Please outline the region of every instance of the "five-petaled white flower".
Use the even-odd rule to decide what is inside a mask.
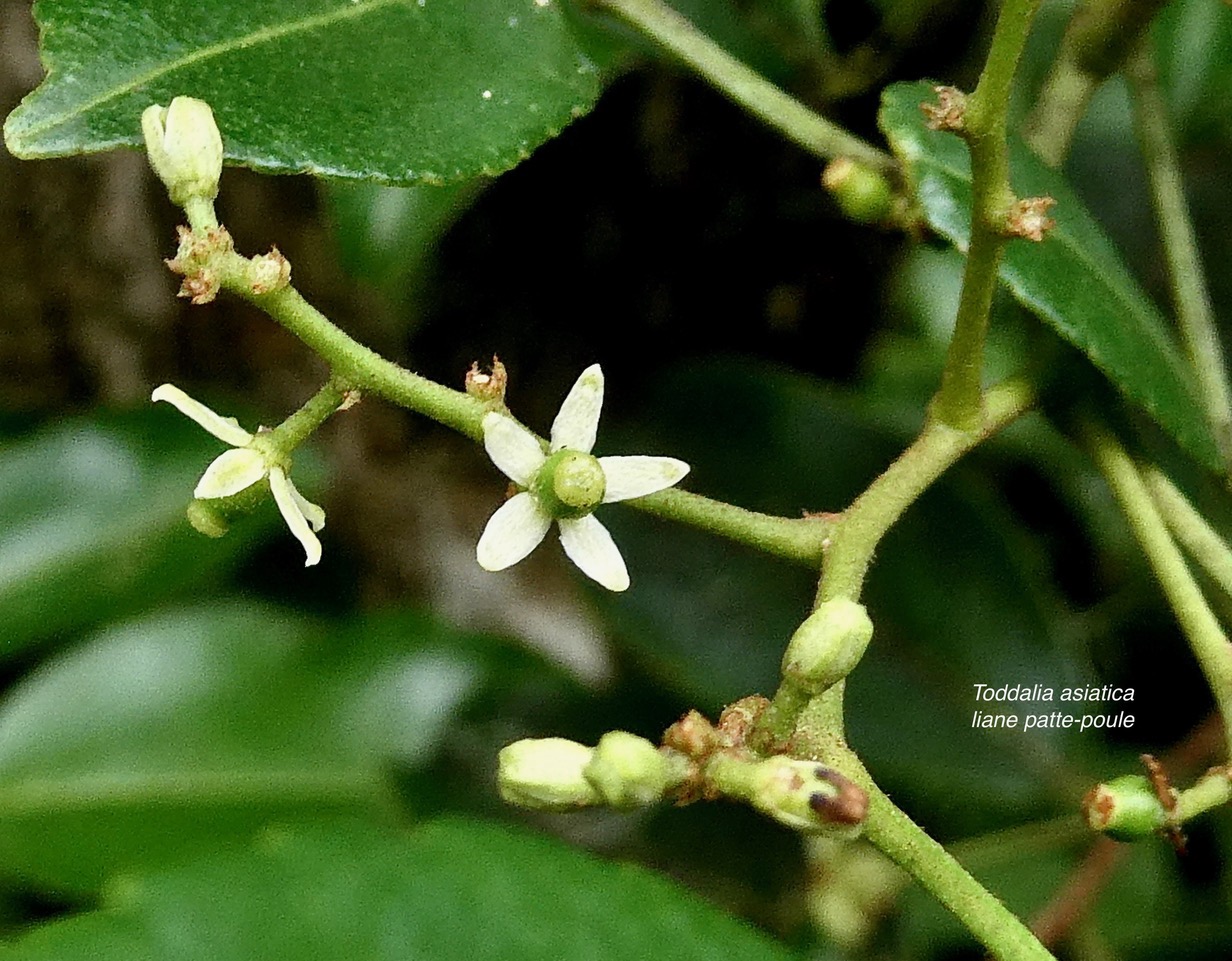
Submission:
[[[316,565],[321,557],[322,547],[314,532],[324,528],[325,511],[302,497],[280,464],[270,462],[265,454],[253,446],[254,435],[243,429],[234,418],[221,416],[171,384],[164,384],[153,390],[151,401],[166,401],[217,438],[232,446],[209,465],[194,489],[194,496],[200,500],[227,497],[238,493],[267,477],[277,507],[292,533],[300,542],[306,553],[305,566]]]
[[[602,405],[604,382],[599,364],[587,368],[572,387],[551,427],[549,451],[545,454],[540,440],[506,413],[489,412],[482,421],[485,447],[494,464],[523,490],[508,500],[490,519],[477,546],[478,564],[490,571],[499,571],[523,559],[543,540],[554,519],[559,525],[561,543],[567,555],[584,573],[612,591],[624,591],[629,585],[629,577],[622,557],[606,528],[590,514],[597,506],[644,496],[673,486],[689,472],[689,465],[675,458],[650,456],[593,457],[590,453],[594,444]]]

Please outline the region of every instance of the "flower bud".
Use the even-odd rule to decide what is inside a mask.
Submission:
[[[856,833],[867,812],[868,796],[861,788],[839,773],[814,761],[779,757],[773,757],[756,764],[749,781],[747,800],[761,811],[788,827],[805,832],[851,829]]]
[[[850,600],[841,598],[823,602],[800,626],[790,640],[782,662],[782,674],[810,694],[820,694],[847,675],[861,659],[872,637],[873,626],[864,606]]]
[[[583,774],[594,753],[594,749],[562,738],[522,739],[503,748],[499,754],[498,784],[501,797],[509,803],[532,809],[565,811],[600,803],[603,799]]]
[[[840,157],[828,164],[822,175],[822,185],[832,196],[845,216],[860,224],[882,224],[889,220],[893,212],[895,202],[894,191],[890,183],[884,175],[847,157]]]
[[[219,538],[228,533],[229,525],[225,512],[221,510],[217,504],[203,499],[194,498],[189,504],[186,513],[187,518],[192,527],[201,534],[214,538]]]
[[[1129,841],[1151,836],[1167,824],[1167,815],[1151,782],[1145,775],[1125,775],[1095,786],[1082,800],[1083,812],[1088,824],[1093,830],[1101,832],[1116,840]]]
[[[223,160],[223,145],[210,106],[203,101],[188,97],[175,97],[168,108],[153,104],[142,113],[142,128],[150,165],[167,188],[171,201],[180,207],[195,199],[211,201],[217,196]]]
[[[624,731],[612,731],[603,735],[584,771],[584,776],[610,806],[621,808],[645,806],[660,800],[674,781],[668,760],[650,741]]]

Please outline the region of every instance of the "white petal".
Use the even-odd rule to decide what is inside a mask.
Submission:
[[[546,459],[538,438],[511,417],[500,413],[490,412],[482,420],[485,448],[493,462],[503,473],[519,485],[527,486]]]
[[[287,478],[286,480],[291,496],[300,512],[310,524],[313,531],[318,532],[325,527],[325,511],[319,506],[309,501],[302,496],[291,480]]]
[[[321,544],[310,528],[308,522],[300,508],[297,495],[281,467],[272,467],[269,473],[270,488],[280,512],[292,533],[302,545],[306,554],[305,567],[315,565],[320,561],[322,553]]]
[[[476,554],[479,565],[490,572],[502,570],[523,559],[544,539],[552,519],[540,509],[532,494],[523,492],[514,496],[491,516],[477,546]]]
[[[606,480],[606,489],[603,499],[604,503],[618,502],[647,495],[673,486],[689,473],[690,468],[687,463],[674,458],[653,456],[616,456],[598,458]]]
[[[235,418],[223,417],[171,384],[162,384],[151,393],[151,401],[166,401],[217,438],[234,447],[244,447],[252,441],[253,436],[239,425]]]
[[[579,519],[559,521],[560,539],[566,553],[579,569],[606,588],[613,591],[624,591],[630,586],[629,576],[623,558],[606,528],[591,514]]]
[[[264,478],[268,469],[262,456],[254,450],[243,448],[234,448],[223,453],[213,460],[200,479],[194,491],[194,497],[204,499],[232,496]]]
[[[566,449],[589,453],[594,446],[603,399],[604,379],[600,366],[596,364],[587,368],[578,378],[563,403],[551,428],[551,448],[553,452]]]

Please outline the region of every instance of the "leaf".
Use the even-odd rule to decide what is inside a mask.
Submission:
[[[196,480],[219,446],[188,421],[180,423],[150,410],[139,416],[107,421],[81,419],[60,423],[0,448],[0,569],[0,658],[10,657],[39,641],[65,636],[73,630],[148,607],[187,588],[207,584],[238,561],[260,536],[272,529],[272,511],[248,523],[240,523],[221,541],[203,537],[189,526],[184,515]]]
[[[90,892],[116,871],[164,863],[212,849],[227,839],[243,838],[270,819],[313,819],[342,812],[382,819],[390,808],[386,769],[417,769],[432,759],[465,704],[486,686],[511,685],[527,673],[527,658],[483,638],[461,634],[425,617],[408,614],[328,628],[272,607],[230,604],[160,614],[108,630],[90,642],[46,664],[11,692],[0,710],[0,865],[31,883],[75,893]]]
[[[294,5],[270,0],[134,0],[120,5],[84,0],[42,0],[36,8],[47,80],[7,118],[4,137],[11,152],[26,159],[141,145],[139,118],[144,107],[186,94],[207,100],[214,108],[230,160],[268,172],[305,172],[398,184],[435,183],[508,169],[594,104],[600,90],[595,65],[576,43],[558,0],[491,0],[477,5],[437,0],[298,0]]]
[[[222,853],[175,869],[124,878],[104,910],[44,925],[5,949],[11,961],[198,961],[322,961],[358,957],[371,961],[552,961],[568,957],[598,961],[707,961],[728,956],[748,961],[790,961],[791,953],[665,879],[635,867],[606,863],[552,841],[484,822],[449,819],[428,824],[403,838],[360,825],[342,823],[314,829],[270,829],[249,848]]]
[[[1187,366],[1167,332],[1162,316],[1123,264],[1118,253],[1060,175],[1046,167],[1018,141],[1011,143],[1012,183],[1019,196],[1051,196],[1058,201],[1053,211],[1057,225],[1042,243],[1015,241],[1008,244],[999,273],[1015,297],[1083,353],[1128,397],[1144,407],[1193,457],[1218,470],[1221,462]],[[930,226],[961,250],[966,248],[969,235],[971,195],[969,160],[965,144],[953,134],[928,130],[919,105],[936,97],[927,83],[897,84],[885,90],[879,122],[912,180],[914,191]]]

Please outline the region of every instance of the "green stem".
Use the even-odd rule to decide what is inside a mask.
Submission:
[[[334,375],[300,408],[269,433],[261,435],[264,445],[280,456],[287,457],[299,446],[330,416],[336,411],[352,386],[344,379]]]
[[[821,563],[824,547],[833,523],[828,517],[785,518],[752,511],[674,488],[626,502],[651,514],[691,525],[758,549],[766,553],[816,569]]]
[[[357,387],[419,412],[477,441],[482,439],[481,420],[490,407],[462,391],[453,390],[398,366],[356,341],[335,325],[290,285],[265,293],[253,292],[254,266],[251,261],[232,251],[220,254],[215,261],[222,287],[260,308],[327,361],[336,372]]]
[[[972,177],[972,221],[960,301],[940,387],[934,403],[934,412],[942,422],[965,431],[979,424],[983,362],[992,298],[997,285],[997,271],[1007,238],[1006,225],[1015,198],[1010,184],[1006,128],[1010,92],[1016,70],[1039,0],[1006,0],[1001,11],[985,67],[976,89],[965,104],[962,133],[969,146]]]
[[[1097,88],[1124,62],[1166,0],[1090,0],[1083,4],[1067,26],[1057,57],[1026,125],[1028,142],[1049,166],[1059,166],[1066,156],[1075,130]]]
[[[262,309],[329,363],[335,374],[320,393],[272,434],[278,450],[289,451],[337,407],[346,391],[357,387],[424,415],[476,441],[483,441],[482,418],[493,406],[462,391],[453,390],[396,365],[351,338],[289,285],[267,293],[254,293],[253,282],[259,279],[254,263],[231,250],[218,249],[209,266],[217,272],[222,287]],[[624,502],[653,514],[685,523],[780,557],[815,568],[819,565],[831,521],[824,518],[784,518],[751,511],[684,491],[670,490]]]
[[[856,755],[846,746],[823,748],[817,759],[829,764],[865,789],[869,796],[869,807],[863,834],[877,847],[903,868],[965,924],[974,936],[1000,961],[1055,961],[1054,956],[1039,942],[1022,921],[1009,911],[997,897],[985,888],[948,852],[890,800],[874,782]]]
[[[1090,427],[1086,438],[1096,463],[1105,477],[1143,550],[1184,632],[1210,687],[1224,723],[1225,737],[1232,746],[1232,648],[1169,532],[1167,526],[1136,466],[1128,454],[1110,434],[1096,427]]]
[[[976,445],[1026,411],[1034,400],[1029,386],[1024,381],[1010,380],[987,391],[981,404],[982,420],[973,431],[958,430],[937,419],[930,419],[917,439],[852,504],[836,521],[830,535],[817,602],[843,597],[858,601],[869,565],[879,542],[906,509],[949,467]]]
[[[1226,466],[1232,471],[1232,395],[1214,313],[1183,188],[1179,161],[1173,144],[1165,106],[1147,44],[1142,44],[1128,63],[1127,74],[1133,95],[1135,123],[1147,171],[1170,277],[1179,324],[1206,414]]]
[[[1148,467],[1143,470],[1142,477],[1169,529],[1197,562],[1228,596],[1232,599],[1232,549],[1187,499],[1158,468]]]
[[[1171,815],[1171,820],[1178,824],[1183,823],[1208,811],[1223,805],[1232,799],[1232,783],[1227,767],[1213,770],[1189,788],[1180,792],[1177,797],[1177,803]]]
[[[671,52],[731,99],[810,152],[824,159],[846,156],[884,172],[896,170],[896,163],[891,156],[822,117],[730,55],[686,19],[659,0],[592,0],[593,5],[615,14]]]

